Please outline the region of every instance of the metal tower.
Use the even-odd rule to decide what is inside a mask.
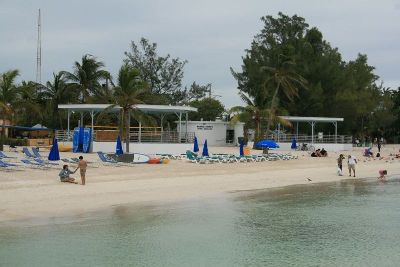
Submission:
[[[39,8],[38,13],[38,24],[37,43],[37,52],[36,69],[36,81],[37,83],[41,83],[41,13]]]

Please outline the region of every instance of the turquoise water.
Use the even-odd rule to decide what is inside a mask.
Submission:
[[[83,216],[50,220],[45,223],[0,224],[0,266],[400,266],[400,179],[392,179],[385,184],[372,180],[349,180],[335,183],[285,187],[280,189],[233,193],[212,199],[194,201],[161,206],[137,207],[120,206],[109,211]]]

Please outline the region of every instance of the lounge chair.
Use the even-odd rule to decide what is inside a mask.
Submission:
[[[114,166],[126,166],[126,164],[124,164],[113,159],[108,157],[102,152],[97,152],[98,155],[100,159],[103,164],[103,165]]]
[[[187,149],[186,154],[187,160],[192,163],[199,163],[203,164],[207,163],[208,159],[209,158],[198,156],[196,156],[192,151],[188,150]]]
[[[33,161],[31,161],[27,159],[21,159],[21,162],[25,164],[26,167],[37,168],[39,168],[46,169],[50,167],[45,164],[43,164]]]
[[[18,157],[12,157],[7,155],[2,151],[0,151],[0,159],[14,159]]]
[[[37,158],[43,158],[43,157],[39,152],[38,148],[34,147],[32,149],[33,155]]]
[[[40,164],[47,165],[47,166],[51,167],[53,167],[51,166],[56,167],[54,166],[59,167],[59,164],[55,162],[47,161],[45,161],[39,158],[34,158],[33,160],[36,162]]]
[[[74,164],[79,164],[79,158],[72,158],[68,159],[63,159],[61,160],[67,163]],[[100,167],[98,162],[87,161],[86,159],[86,163],[91,167],[98,168]]]
[[[60,160],[63,162],[69,164],[76,164],[76,165],[80,162],[77,162],[71,159],[64,158]]]
[[[36,158],[36,156],[31,153],[27,147],[23,147],[22,151],[27,158]]]
[[[22,166],[12,163],[5,162],[1,160],[0,161],[0,169],[3,170],[10,171],[17,170],[21,170],[18,168]]]

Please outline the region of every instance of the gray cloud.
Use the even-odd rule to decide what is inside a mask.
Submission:
[[[35,78],[36,24],[37,9],[41,7],[43,28],[43,80],[50,80],[53,71],[70,70],[74,61],[79,60],[84,53],[93,54],[105,62],[107,67],[115,75],[124,57],[123,52],[129,50],[130,41],[145,37],[158,44],[160,54],[168,53],[175,57],[189,60],[185,73],[185,85],[195,81],[202,83],[212,83],[216,94],[220,95],[227,107],[241,103],[237,95],[236,84],[229,71],[229,66],[239,71],[244,50],[249,47],[253,37],[262,27],[260,16],[275,15],[280,11],[290,15],[297,14],[305,18],[310,25],[318,27],[332,46],[339,48],[345,60],[354,59],[359,52],[368,55],[370,64],[376,67],[377,73],[386,84],[394,88],[400,85],[398,74],[400,56],[398,44],[400,40],[400,24],[396,22],[400,12],[400,2],[392,0],[372,1],[357,0],[349,1],[340,0],[334,1],[307,0],[297,1],[265,1],[259,0],[247,1],[219,0],[191,1],[177,0],[163,1],[159,0],[139,1],[120,0],[112,1],[44,1],[0,1],[0,37],[0,72],[13,68],[21,69],[22,78],[27,80]]]

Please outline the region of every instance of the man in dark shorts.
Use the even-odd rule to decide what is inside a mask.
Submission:
[[[79,160],[78,166],[76,170],[79,169],[80,169],[80,172],[82,185],[85,185],[85,178],[87,166],[87,162],[83,159],[83,156],[81,156],[80,155]]]

